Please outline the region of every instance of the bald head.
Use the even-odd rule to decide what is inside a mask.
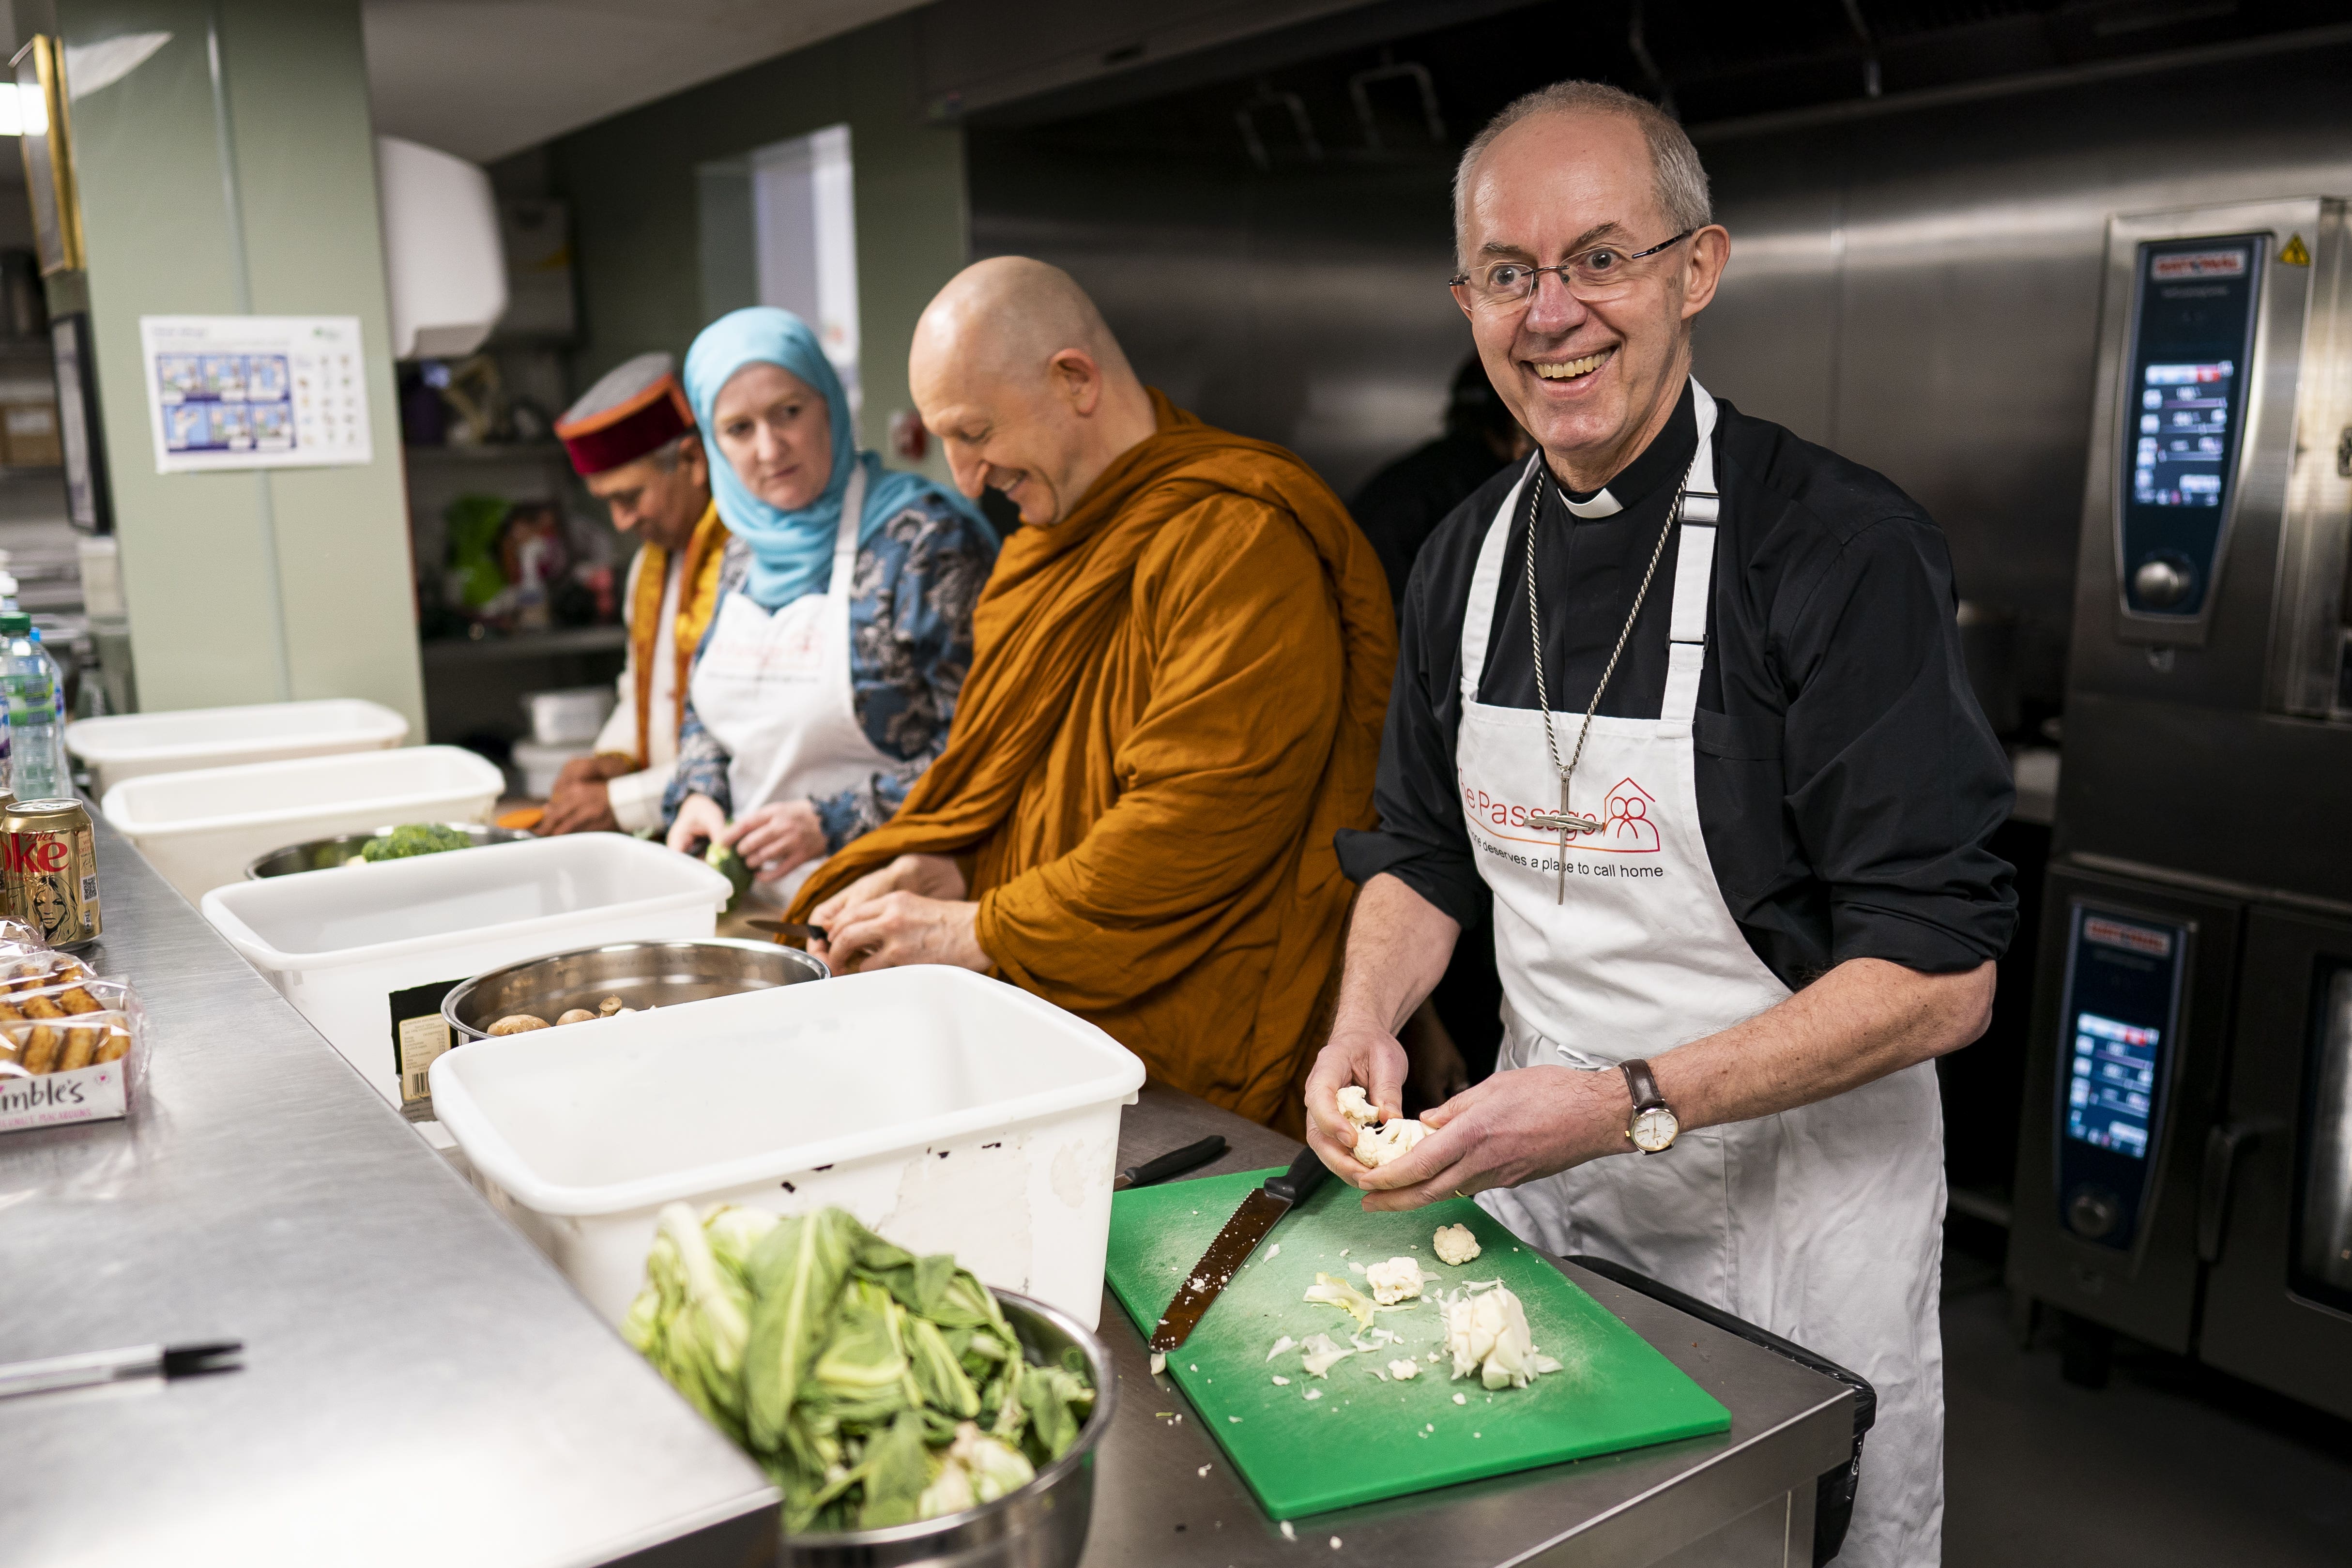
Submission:
[[[1064,270],[1030,257],[1005,256],[978,262],[956,276],[926,308],[917,326],[909,362],[910,389],[925,425],[939,437],[961,488],[969,496],[993,486],[1019,506],[1024,522],[1042,526],[1061,521],[1115,458],[1152,434],[1157,425],[1150,398],[1091,298]]]
[[[1093,301],[1066,272],[1047,263],[1022,256],[1001,256],[972,264],[950,280],[925,310],[915,331],[911,366],[919,373],[929,356],[935,363],[958,358],[992,374],[1043,380],[1056,351],[1072,348],[1085,353],[1107,371],[1133,380],[1127,360]]]

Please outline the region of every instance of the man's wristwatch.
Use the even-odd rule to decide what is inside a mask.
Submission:
[[[1664,1101],[1648,1061],[1637,1059],[1621,1064],[1634,1106],[1626,1128],[1626,1136],[1643,1155],[1661,1153],[1672,1145],[1680,1132],[1677,1115]]]

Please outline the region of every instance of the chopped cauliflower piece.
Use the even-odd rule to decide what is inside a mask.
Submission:
[[[1350,1085],[1339,1091],[1337,1099],[1342,1113],[1358,1131],[1353,1152],[1360,1164],[1375,1167],[1401,1156],[1430,1134],[1430,1129],[1417,1120],[1399,1119],[1381,1124],[1378,1110],[1372,1106],[1361,1086]]]
[[[1281,1354],[1295,1347],[1297,1343],[1292,1337],[1286,1334],[1280,1337],[1270,1349],[1265,1358],[1269,1362]]]
[[[1409,1358],[1391,1362],[1387,1369],[1390,1375],[1397,1381],[1411,1380],[1418,1375],[1419,1364]]]
[[[1287,1377],[1276,1375],[1272,1376],[1271,1380],[1274,1385],[1280,1386],[1288,1386],[1292,1381]]]
[[[1151,1352],[1150,1359],[1150,1371],[1151,1375],[1158,1376],[1164,1372],[1166,1357],[1164,1353]]]
[[[1430,1134],[1432,1130],[1417,1120],[1400,1119],[1388,1122],[1376,1128],[1365,1127],[1360,1129],[1353,1153],[1359,1163],[1376,1167],[1402,1157]]]
[[[1466,1396],[1456,1392],[1453,1396],[1453,1402],[1458,1406],[1466,1406]]]
[[[1448,1265],[1459,1267],[1477,1258],[1483,1249],[1466,1225],[1455,1224],[1437,1228],[1433,1238],[1433,1249],[1440,1260]]]
[[[1454,1379],[1477,1375],[1486,1388],[1523,1387],[1543,1369],[1536,1364],[1530,1332],[1520,1302],[1514,1293],[1499,1285],[1480,1294],[1458,1296],[1445,1303],[1443,1309]]]
[[[1319,1400],[1323,1396],[1323,1392],[1319,1389],[1311,1387],[1305,1391],[1304,1398],[1307,1401]]]
[[[1423,1277],[1419,1261],[1412,1257],[1399,1256],[1369,1267],[1366,1271],[1366,1282],[1371,1289],[1374,1301],[1381,1305],[1392,1305],[1422,1295]]]
[[[1354,1287],[1348,1280],[1318,1272],[1316,1283],[1306,1291],[1304,1298],[1307,1301],[1339,1307],[1354,1316],[1361,1326],[1367,1328],[1372,1327],[1375,1303]]]
[[[1301,1365],[1309,1376],[1326,1377],[1330,1367],[1338,1362],[1356,1353],[1333,1342],[1328,1334],[1318,1333],[1301,1343]]]

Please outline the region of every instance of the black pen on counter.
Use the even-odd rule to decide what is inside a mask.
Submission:
[[[173,1378],[236,1369],[243,1342],[224,1341],[171,1346],[151,1344],[79,1354],[0,1364],[0,1398],[148,1377]]]

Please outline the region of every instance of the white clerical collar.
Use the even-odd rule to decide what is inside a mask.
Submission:
[[[1602,518],[1615,515],[1623,509],[1622,505],[1605,486],[1589,500],[1581,502],[1570,498],[1565,491],[1561,491],[1561,499],[1572,515],[1582,519]]]

